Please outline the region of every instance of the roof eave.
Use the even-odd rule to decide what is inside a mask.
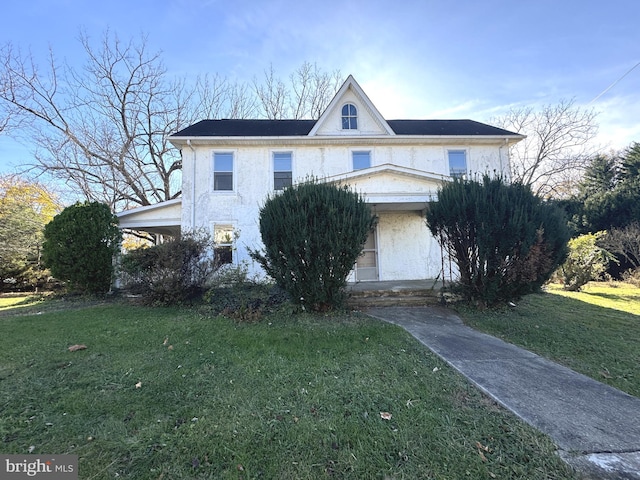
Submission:
[[[204,136],[170,137],[169,141],[175,146],[194,145],[219,145],[242,144],[283,144],[290,143],[317,144],[357,144],[366,142],[377,143],[422,143],[431,144],[454,143],[503,143],[514,144],[527,137],[517,134],[515,135],[396,135],[392,136],[386,135],[334,136],[309,136],[305,135],[289,136]]]

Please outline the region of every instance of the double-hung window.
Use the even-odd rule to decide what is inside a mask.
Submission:
[[[214,224],[214,253],[216,262],[220,265],[233,263],[233,245],[234,233],[232,225]]]
[[[450,176],[456,178],[463,178],[467,173],[467,167],[466,150],[448,150],[448,156]]]
[[[371,151],[352,151],[353,170],[358,170],[372,167],[371,166]]]
[[[292,185],[292,156],[291,152],[273,152],[273,159],[274,183],[274,190],[282,190]]]
[[[233,191],[233,164],[234,162],[233,153],[229,152],[216,152],[214,155],[214,191]]]
[[[357,115],[357,110],[354,104],[347,103],[342,108],[342,129],[347,130],[351,129],[354,130],[358,128]]]

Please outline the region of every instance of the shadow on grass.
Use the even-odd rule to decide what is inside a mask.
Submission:
[[[583,291],[582,293],[589,296],[603,298],[611,300],[620,301],[636,301],[640,302],[640,293],[637,295],[625,295],[597,292]]]

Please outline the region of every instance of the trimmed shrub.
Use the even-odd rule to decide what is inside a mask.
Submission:
[[[294,303],[316,311],[325,311],[341,306],[345,297],[344,287],[348,276],[362,250],[368,234],[374,226],[375,218],[363,198],[348,187],[322,183],[315,179],[288,188],[269,197],[260,211],[260,230],[264,247],[264,251],[250,251],[251,257],[259,263],[278,286],[288,293]]]
[[[467,299],[490,305],[513,299],[539,288],[565,258],[569,233],[563,211],[553,204],[534,195],[529,187],[519,183],[507,184],[500,179],[484,176],[482,182],[458,179],[444,185],[438,192],[438,201],[430,204],[426,213],[426,219],[429,229],[453,259],[459,270],[461,292]]]
[[[145,303],[157,305],[170,305],[187,303],[201,296],[205,292],[206,283],[219,266],[216,259],[211,257],[213,250],[213,244],[209,236],[201,232],[184,233],[180,238],[150,247],[136,249],[123,256],[120,265],[123,283],[132,293],[141,295]]]
[[[82,293],[98,294],[109,291],[114,270],[113,259],[119,248],[121,237],[117,218],[106,204],[85,202],[75,204],[66,208],[45,226],[42,255],[43,263],[50,269],[53,276],[67,283],[72,290]]]

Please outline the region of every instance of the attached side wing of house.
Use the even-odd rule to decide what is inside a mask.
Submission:
[[[353,77],[349,76],[318,120],[204,120],[175,133],[169,140],[181,150],[183,158],[182,200],[120,213],[121,226],[155,232],[201,229],[209,230],[216,241],[233,252],[225,258],[234,263],[246,263],[253,274],[264,275],[260,267],[252,263],[247,251],[262,246],[258,227],[259,209],[269,195],[311,176],[351,187],[363,195],[378,217],[378,226],[370,236],[350,278],[354,281],[381,280],[426,279],[442,275],[443,253],[426,228],[423,214],[427,203],[436,199],[439,186],[453,177],[488,174],[509,177],[509,146],[524,137],[505,130],[470,120],[385,120]]]
[[[142,207],[117,213],[120,228],[124,229],[145,231],[157,235],[171,236],[172,237],[179,236],[181,231],[182,199],[177,199]]]

